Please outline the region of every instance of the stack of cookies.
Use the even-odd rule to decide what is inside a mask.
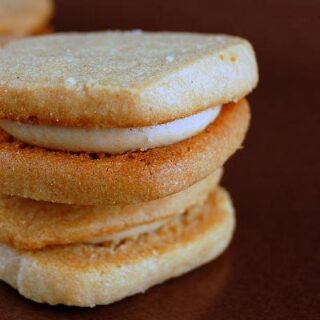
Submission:
[[[242,145],[249,125],[250,114],[248,102],[244,98],[257,84],[257,67],[253,49],[245,39],[224,35],[206,35],[182,33],[154,33],[134,31],[60,34],[17,40],[0,49],[0,272],[0,278],[15,288],[25,297],[41,303],[87,306],[110,303],[145,290],[154,285],[187,272],[217,257],[229,244],[234,230],[235,220],[232,202],[227,192],[219,186],[224,163]]]
[[[50,33],[52,29],[48,24],[53,14],[54,5],[52,0],[0,0],[0,46],[14,39],[24,36],[39,34]]]

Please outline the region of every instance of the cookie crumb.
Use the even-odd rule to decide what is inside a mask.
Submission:
[[[166,61],[169,63],[173,62],[175,59],[175,57],[171,55],[167,56],[166,57]]]
[[[237,61],[237,56],[236,55],[232,53],[230,56],[231,63],[232,61],[233,63]]]
[[[71,77],[69,79],[68,77],[65,81],[66,85],[72,86],[76,85],[77,82],[75,78]]]
[[[131,30],[131,33],[136,34],[142,34],[143,32],[143,30],[141,29],[135,29]]]

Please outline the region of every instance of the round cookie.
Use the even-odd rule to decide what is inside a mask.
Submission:
[[[170,196],[141,204],[124,206],[85,206],[54,204],[46,202],[0,195],[0,242],[7,244],[16,248],[32,250],[51,245],[59,245],[75,243],[98,243],[111,239],[119,241],[130,234],[135,235],[158,228],[170,218],[183,213],[195,205],[201,205],[207,198],[209,193],[215,189],[220,180],[222,173],[221,168],[209,176],[185,190]]]
[[[130,204],[154,200],[181,191],[204,178],[214,171],[223,166],[224,162],[241,146],[248,128],[250,117],[249,105],[245,99],[239,102],[225,105],[216,121],[199,134],[191,138],[176,144],[150,150],[111,156],[103,154],[83,154],[52,151],[19,143],[3,132],[0,136],[0,188],[2,193],[34,199],[70,204],[89,205],[114,204]]]
[[[52,16],[53,12],[53,0],[0,0],[0,36],[3,35],[21,36],[34,34],[44,28]]]
[[[15,120],[23,122],[82,128],[141,127],[164,123],[192,115],[208,108],[238,100],[247,95],[255,86],[258,80],[257,67],[254,52],[251,46],[246,40],[236,37],[224,35],[211,35],[184,33],[139,32],[108,32],[58,34],[41,37],[24,39],[8,44],[0,53],[1,68],[0,73],[0,118]]]
[[[18,290],[20,294],[37,302],[43,303],[93,307],[98,304],[108,304],[137,293],[143,292],[152,286],[189,271],[213,259],[223,252],[231,240],[235,224],[235,219],[231,199],[223,189],[219,189],[209,197],[207,202],[156,231],[135,238],[124,241],[119,245],[111,242],[104,245],[95,245],[81,244],[51,247],[41,250],[31,251],[17,250],[5,245],[0,245],[0,278]]]

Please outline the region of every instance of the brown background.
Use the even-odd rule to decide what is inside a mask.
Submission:
[[[145,294],[136,296],[110,306],[87,309],[42,306],[28,301],[18,295],[5,284],[0,284],[0,319],[207,319],[304,319],[320,319],[320,256],[319,252],[320,228],[320,180],[319,148],[320,104],[320,1],[313,0],[257,1],[244,0],[240,1],[178,0],[166,1],[130,0],[58,0],[55,24],[57,30],[129,29],[138,28],[149,30],[179,30],[205,32],[222,32],[240,35],[249,39],[256,47],[261,76],[259,87],[250,97],[253,114],[252,126],[244,149],[228,163],[224,183],[232,192],[238,215],[238,228],[233,243],[226,253],[217,260],[189,274],[152,289]]]

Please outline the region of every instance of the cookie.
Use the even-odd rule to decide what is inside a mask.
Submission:
[[[239,100],[245,96],[256,86],[258,78],[257,67],[254,52],[251,46],[246,40],[236,37],[224,35],[209,35],[185,33],[137,32],[110,32],[104,32],[59,34],[25,39],[8,44],[0,53],[1,66],[0,73],[0,118],[35,124],[48,124],[60,127],[105,128],[117,127],[128,128],[149,126],[165,123],[192,115],[211,107]]]
[[[185,33],[107,31],[103,32],[57,34],[8,42],[0,51],[0,202],[0,277],[26,297],[40,303],[91,306],[108,304],[139,292],[143,292],[152,286],[189,271],[217,257],[227,246],[231,240],[235,224],[234,210],[228,193],[218,186],[224,164],[242,145],[250,123],[250,109],[246,97],[257,84],[258,72],[254,51],[246,40],[228,35],[206,35]]]
[[[16,197],[0,195],[0,242],[19,249],[35,250],[48,246],[81,243],[101,243],[109,240],[120,241],[129,236],[136,236],[140,234],[156,230],[174,216],[182,214],[194,206],[201,205],[207,198],[209,193],[215,189],[221,178],[223,169],[219,169],[208,177],[185,190],[168,197],[135,205],[121,206],[86,206],[55,204]]]
[[[0,0],[0,36],[6,36],[11,35],[22,36],[34,34],[38,32],[46,26],[53,14],[53,1],[49,0]]]
[[[0,278],[18,290],[20,294],[39,303],[60,304],[92,307],[98,304],[108,304],[146,290],[150,287],[187,272],[213,259],[223,252],[230,241],[233,233],[235,223],[234,212],[230,198],[225,191],[219,189],[210,196],[208,201],[194,210],[163,226],[155,232],[141,235],[136,238],[129,238],[119,244],[110,242],[103,245],[78,244],[65,246],[56,246],[34,251],[18,250],[6,245],[0,245]]]
[[[210,125],[202,132],[184,141],[165,147],[117,155],[74,153],[55,151],[28,145],[15,140],[3,132],[0,136],[0,189],[3,194],[12,195],[39,200],[69,204],[88,205],[109,205],[130,204],[149,201],[164,197],[181,191],[204,178],[222,166],[225,162],[235,151],[241,147],[249,125],[250,113],[246,99],[239,102],[225,105],[216,121]]]

